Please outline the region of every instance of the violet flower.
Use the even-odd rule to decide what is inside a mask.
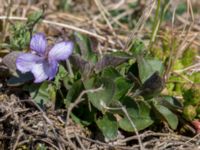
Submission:
[[[42,33],[38,33],[34,35],[33,35],[30,43],[30,47],[32,51],[29,53],[24,53],[20,55],[19,56],[16,60],[16,65],[17,69],[23,73],[30,72],[34,75],[35,80],[34,81],[35,83],[39,83],[47,79],[51,80],[52,79],[54,78],[57,72],[58,68],[58,61],[65,60],[72,54],[73,48],[73,42],[69,41],[65,42],[61,42],[56,44],[50,49],[47,48],[47,41],[45,35]]]

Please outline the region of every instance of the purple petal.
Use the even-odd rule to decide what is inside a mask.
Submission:
[[[73,42],[69,41],[67,42],[61,42],[57,44],[55,44],[51,50],[50,49],[49,56],[50,60],[58,60],[56,61],[62,60],[66,60],[72,53],[74,45]]]
[[[45,68],[44,66],[45,71],[48,76],[49,80],[53,79],[54,78],[56,74],[58,69],[58,65],[57,61],[53,60],[48,63],[47,61],[45,64]]]
[[[45,65],[45,61],[44,61],[42,62],[41,62],[34,64],[31,70],[31,71],[33,74],[35,78],[34,82],[37,83],[39,83],[47,79],[48,77],[47,73],[45,71],[45,67],[49,67]]]
[[[16,60],[16,65],[17,69],[23,73],[25,73],[31,71],[31,70],[36,63],[42,60],[42,58],[36,55],[29,53],[25,53],[20,55],[19,56]]]
[[[30,46],[31,50],[32,50],[36,52],[40,55],[43,56],[45,53],[45,51],[47,47],[47,41],[45,35],[42,33],[37,33],[33,35],[31,39]]]

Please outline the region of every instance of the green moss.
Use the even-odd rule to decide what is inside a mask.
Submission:
[[[195,59],[196,54],[197,56],[196,50],[192,49],[187,49],[183,54],[182,60],[181,61],[184,66],[188,66],[193,64]]]
[[[176,60],[176,62],[174,64],[173,69],[175,70],[179,70],[184,68],[184,65],[183,65],[181,60]]]
[[[193,74],[189,76],[189,79],[193,81],[193,82],[197,84],[200,83],[200,76],[199,72],[195,72],[197,73],[193,73]]]
[[[193,86],[193,87],[186,90],[183,90],[183,97],[185,102],[183,102],[187,105],[188,104],[195,105],[199,105],[200,103],[200,90],[199,86]]]
[[[189,106],[185,106],[183,110],[183,114],[186,120],[187,119],[188,121],[192,121],[196,116],[197,115],[195,107],[191,105],[187,105]]]

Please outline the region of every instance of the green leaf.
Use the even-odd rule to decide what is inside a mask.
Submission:
[[[162,116],[161,119],[164,118],[165,122],[166,120],[167,122],[170,126],[172,129],[176,129],[178,125],[178,117],[171,111],[166,107],[162,105],[156,104],[154,104],[154,106],[157,112]]]
[[[82,103],[80,104],[79,105],[77,109],[76,107],[70,115],[75,122],[85,126],[88,126],[92,123],[94,123],[96,117],[97,111],[97,109],[93,107],[90,108],[90,110],[87,103]]]
[[[65,99],[64,102],[66,106],[66,107],[72,102],[80,95],[81,91],[85,90],[84,89],[84,87],[82,81],[79,80],[74,83],[73,84],[69,90]]]
[[[70,57],[70,61],[74,68],[81,73],[82,78],[87,79],[93,72],[94,68],[94,64],[88,61],[84,60],[81,56],[77,55],[73,55]]]
[[[139,106],[137,102],[133,99],[130,97],[127,96],[125,97],[121,100],[122,105],[126,108],[129,114],[130,115],[134,115],[132,116],[136,115],[136,117],[139,113]]]
[[[174,97],[168,96],[164,96],[162,99],[161,104],[172,110],[180,110],[182,108],[182,104],[181,104],[180,100],[179,100]]]
[[[117,66],[126,62],[128,62],[128,60],[134,58],[128,54],[124,52],[113,52],[113,53],[102,56],[104,57],[96,63],[95,67],[95,71],[98,72],[99,72],[108,67],[117,67]]]
[[[24,84],[34,79],[33,75],[29,72],[24,74],[21,74],[19,71],[17,76],[14,76],[7,80],[7,85],[10,86],[19,86]]]
[[[153,121],[148,118],[142,117],[138,118],[134,119],[136,118],[131,118],[132,121],[136,127],[138,131],[143,130],[153,124]],[[133,127],[128,119],[129,118],[124,118],[120,120],[119,123],[120,128],[121,128],[126,131],[129,132],[135,132],[134,128]]]
[[[149,77],[153,75],[154,72],[158,71],[160,73],[162,72],[163,68],[161,61],[157,60],[153,60],[142,57],[144,56],[138,55],[137,58],[138,67],[139,71],[139,76],[142,83],[144,83]]]
[[[56,92],[55,86],[53,89],[52,86],[54,85],[50,85],[52,84],[46,81],[41,84],[36,84],[26,85],[22,88],[25,90],[29,91],[32,99],[40,105],[42,106],[42,105],[47,103],[51,101],[55,101],[55,99],[50,99],[52,98],[56,98],[51,96],[52,92],[55,92],[54,94],[56,94]],[[53,91],[51,90],[55,90],[55,91]]]
[[[17,57],[21,54],[24,54],[22,52],[14,51],[8,54],[3,57],[2,61],[4,64],[5,65],[9,68],[10,71],[15,72],[16,72],[16,61]]]
[[[107,67],[109,68],[105,68],[102,72],[102,76],[104,77],[108,77],[113,79],[114,80],[119,77],[121,77],[121,75],[116,69],[112,67]]]
[[[114,80],[115,86],[115,93],[113,97],[113,100],[118,100],[122,97],[126,95],[126,94],[129,90],[132,86],[133,88],[133,84],[129,82],[123,77],[119,77]]]
[[[100,87],[103,86],[103,90],[101,90],[96,92],[90,93],[92,92],[87,93],[88,98],[91,103],[98,109],[100,110],[104,110],[104,105],[108,106],[112,103],[112,99],[115,91],[115,86],[113,81],[108,78],[98,77],[96,78],[92,78],[84,82],[84,85],[86,89],[95,89]]]
[[[76,43],[77,43],[80,49],[81,54],[80,54],[82,57],[84,59],[91,62],[95,63],[97,60],[96,54],[93,51],[92,47],[92,43],[90,39],[89,40],[88,36],[82,34],[77,32],[76,31],[74,35],[75,37]]]
[[[126,97],[123,102],[123,105],[126,109],[131,119],[135,126],[136,126],[137,130],[142,130],[150,126],[154,122],[151,117],[150,113],[151,109],[149,105],[146,102],[142,101],[136,103],[134,100],[128,97]],[[126,115],[124,115],[124,116],[119,122],[119,127],[128,132],[135,132],[135,131],[133,127],[128,119]]]
[[[155,73],[154,73],[144,82],[139,90],[136,90],[135,95],[136,97],[137,93],[142,96],[146,99],[150,99],[160,94],[161,90],[162,91],[164,87],[164,82],[162,78],[160,76],[157,70]]]
[[[106,77],[111,79],[109,80],[113,80],[115,84],[115,93],[113,97],[113,100],[118,100],[122,97],[126,95],[125,94],[129,91],[128,90],[134,86],[134,84],[129,82],[129,81],[125,78],[115,69],[111,67],[104,69],[102,73],[102,77]]]
[[[161,74],[162,73],[164,69],[162,61],[155,59],[146,59],[146,60],[151,66],[154,72],[157,71]]]
[[[57,101],[56,100],[57,91],[55,85],[51,84],[50,83],[48,87],[49,99],[53,102]]]
[[[103,117],[104,118],[99,119],[96,121],[97,125],[102,132],[105,138],[110,139],[108,140],[113,140],[117,138],[118,126],[118,124],[116,119],[112,114],[106,113],[108,114],[104,114]]]
[[[142,83],[143,83],[154,73],[153,70],[152,66],[147,62],[149,61],[145,61],[147,60],[142,56],[138,55],[137,58],[138,67],[139,71],[139,76]]]

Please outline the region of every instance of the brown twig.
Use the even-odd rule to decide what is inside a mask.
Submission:
[[[130,117],[125,107],[126,106],[124,106],[119,102],[120,107],[115,108],[113,107],[109,107],[104,104],[102,104],[103,107],[108,110],[122,110],[125,115],[129,121],[135,132],[137,137],[140,149],[140,150],[144,150],[144,146],[143,146],[141,138],[139,133],[134,123]]]
[[[75,133],[75,138],[76,138],[78,142],[81,147],[82,150],[86,150],[85,146],[84,146],[79,137],[75,132],[74,135]]]
[[[65,24],[63,23],[55,22],[48,20],[42,20],[42,22],[47,24],[52,25],[63,27],[69,29],[79,32],[86,34],[99,39],[101,41],[105,41],[109,42],[109,43],[114,45],[116,43],[113,41],[109,40],[106,38],[95,33],[88,31],[84,29],[79,28],[72,25]],[[26,17],[10,16],[8,17],[4,16],[0,16],[0,20],[5,20],[6,18],[10,20],[17,20],[26,21],[27,19]]]
[[[92,93],[97,92],[103,90],[103,87],[101,86],[98,88],[94,89],[90,89],[82,91],[76,100],[72,103],[70,105],[68,108],[68,111],[66,119],[66,126],[69,125],[69,119],[71,112],[74,108],[75,107],[80,103],[85,100],[81,98],[83,97],[83,96],[88,93]]]

